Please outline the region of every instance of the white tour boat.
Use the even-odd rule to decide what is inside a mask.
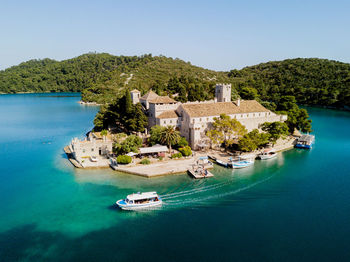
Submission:
[[[117,201],[116,203],[121,209],[126,210],[136,210],[147,209],[159,206],[163,203],[161,199],[156,192],[148,192],[142,193],[138,192],[138,193],[131,194],[126,197],[126,199],[122,199]]]
[[[271,159],[277,157],[277,154],[275,150],[273,149],[266,149],[258,155],[259,159],[262,160],[266,160]]]

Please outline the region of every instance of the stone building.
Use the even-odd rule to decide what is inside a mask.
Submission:
[[[81,162],[84,158],[88,158],[92,156],[98,157],[99,156],[105,156],[113,151],[112,150],[113,141],[110,135],[105,136],[101,136],[100,133],[98,133],[90,132],[87,137],[83,140],[79,140],[78,138],[74,138],[71,142],[70,147],[70,149],[75,159],[79,162]]]
[[[165,96],[159,96],[151,91],[139,99],[149,119],[149,128],[155,125],[166,126],[171,125],[180,131],[180,134],[186,138],[193,149],[196,149],[199,143],[206,139],[205,132],[210,129],[215,117],[219,117],[221,114],[225,114],[240,121],[244,125],[248,131],[258,128],[265,122],[286,121],[287,115],[278,115],[267,109],[255,100],[239,100],[231,102],[231,84],[216,84],[215,97],[214,101],[180,103],[169,97]]]

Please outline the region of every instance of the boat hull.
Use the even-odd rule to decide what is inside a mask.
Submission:
[[[252,166],[255,163],[253,162],[245,162],[243,163],[231,163],[230,166],[231,168],[236,169],[240,169]]]
[[[298,148],[307,149],[311,149],[312,147],[312,145],[306,145],[300,144],[296,144],[295,147]]]
[[[274,155],[259,155],[259,159],[262,160],[267,160],[272,159],[277,157],[277,154],[272,154]]]
[[[159,201],[142,204],[129,204],[127,203],[123,200],[119,200],[115,203],[119,206],[118,207],[124,210],[136,211],[139,210],[145,210],[154,208],[158,207],[162,205],[162,200],[159,200]]]

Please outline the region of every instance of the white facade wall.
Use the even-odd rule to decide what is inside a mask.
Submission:
[[[161,119],[157,118],[156,121],[156,125],[163,126],[171,126],[178,127],[180,124],[179,118],[163,118]]]
[[[149,106],[149,128],[150,128],[158,123],[157,122],[156,117],[160,115],[162,113],[166,111],[176,110],[179,106],[180,103],[162,104],[158,104],[150,103]]]
[[[131,95],[131,99],[133,104],[136,104],[140,102],[140,92],[132,92],[130,93]]]
[[[183,121],[184,126],[181,126],[180,129],[181,135],[185,136],[192,148],[196,150],[196,145],[205,137],[205,133],[209,130],[213,122],[215,117],[221,117],[219,116],[212,116],[208,117],[196,117],[188,118],[188,121]],[[238,120],[241,124],[245,126],[248,132],[252,131],[254,129],[259,129],[261,124],[267,122],[286,121],[286,116],[281,115],[277,115],[271,112],[257,112],[255,113],[235,114],[229,115],[230,117]]]
[[[71,147],[74,157],[78,160],[82,158],[83,157],[88,157],[93,156],[106,155],[110,152],[112,151],[112,146],[113,142],[100,139],[96,140],[97,139],[85,140],[81,141],[76,138],[74,139],[73,139],[71,143]]]

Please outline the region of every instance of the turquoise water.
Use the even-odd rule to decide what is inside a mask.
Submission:
[[[85,106],[76,103],[80,98],[78,94],[27,94],[25,95],[0,95],[0,211],[0,261],[206,261],[350,261],[350,113],[321,109],[309,109],[316,137],[316,146],[311,150],[292,150],[279,155],[277,159],[258,162],[253,167],[234,171],[219,167],[214,168],[215,177],[207,180],[193,180],[186,175],[180,175],[149,179],[114,172],[108,169],[88,170],[75,170],[67,160],[61,149],[75,136],[82,137],[91,127],[97,108]],[[114,202],[132,192],[156,190],[163,196],[165,203],[161,209],[147,212],[123,212],[114,207]]]

